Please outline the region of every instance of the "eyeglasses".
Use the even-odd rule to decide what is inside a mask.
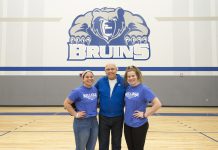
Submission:
[[[109,70],[114,71],[117,69],[115,68],[106,68],[105,71],[111,71]]]

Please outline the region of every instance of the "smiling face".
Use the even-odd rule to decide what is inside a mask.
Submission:
[[[105,72],[109,79],[112,80],[116,79],[117,68],[115,64],[107,64],[105,68]]]
[[[91,87],[93,85],[94,81],[94,76],[92,72],[87,72],[83,77],[83,82],[84,86],[89,87]]]
[[[127,81],[129,85],[133,86],[137,86],[140,82],[135,72],[134,71],[130,71],[128,72],[127,73]]]

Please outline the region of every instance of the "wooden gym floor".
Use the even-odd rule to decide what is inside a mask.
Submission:
[[[75,149],[74,137],[72,127],[73,118],[67,114],[63,107],[0,107],[0,150],[71,150]],[[145,148],[147,150],[218,150],[218,107],[163,107],[153,116],[149,118],[150,127],[148,133]],[[128,150],[123,135],[122,142],[122,150]],[[96,145],[96,150],[98,150],[98,142]]]

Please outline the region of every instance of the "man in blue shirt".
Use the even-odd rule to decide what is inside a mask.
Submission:
[[[124,79],[118,74],[117,73],[118,70],[115,64],[107,64],[105,67],[106,76],[103,77],[99,79],[95,86],[98,90],[99,100],[100,105],[99,120],[99,150],[109,150],[110,132],[112,136],[112,150],[121,150],[121,142],[122,134],[123,122],[123,118],[124,110],[123,112],[124,104],[124,100],[125,90]]]

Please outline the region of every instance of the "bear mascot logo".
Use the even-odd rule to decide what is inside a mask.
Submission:
[[[105,7],[100,9],[97,8],[75,18],[69,30],[69,34],[70,38],[68,44],[68,61],[76,60],[95,59],[124,59],[145,60],[149,59],[150,55],[150,44],[148,38],[150,31],[146,24],[144,20],[140,15],[134,14],[121,8],[107,8]]]

